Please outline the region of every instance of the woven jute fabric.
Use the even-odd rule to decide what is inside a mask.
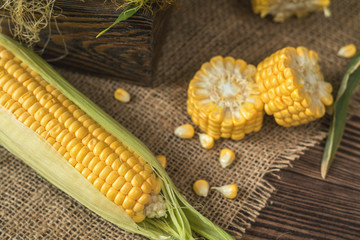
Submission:
[[[286,46],[305,46],[318,52],[320,57],[320,64],[326,80],[332,82],[336,90],[342,75],[349,60],[337,57],[336,52],[342,46],[351,42],[360,47],[360,0],[334,0],[331,6],[332,14],[331,18],[326,18],[320,13],[315,13],[301,19],[290,19],[283,24],[273,23],[270,18],[262,19],[252,13],[249,1],[229,0],[218,1],[212,0],[184,0],[173,13],[169,22],[156,77],[157,87],[149,88],[134,86],[112,80],[99,78],[58,69],[65,78],[145,143],[153,153],[166,155],[168,160],[167,172],[188,201],[204,215],[238,239],[258,216],[275,189],[266,179],[276,176],[276,172],[287,167],[309,147],[319,143],[326,135],[325,125],[318,121],[300,127],[286,128],[276,125],[272,117],[265,116],[264,125],[260,132],[248,135],[242,141],[218,140],[212,150],[201,149],[197,137],[187,140],[176,138],[173,133],[175,127],[191,121],[186,111],[187,86],[192,77],[204,62],[217,55],[241,58],[255,65],[271,53]],[[0,147],[0,239],[145,239],[138,235],[127,233],[93,213],[70,197],[50,184],[20,160],[4,149]],[[217,191],[211,191],[207,198],[197,197],[192,190],[192,183],[198,179],[207,179],[212,187],[235,183],[239,185],[239,194],[235,200],[224,199]],[[237,157],[231,168],[222,169],[218,162],[219,150],[226,147],[234,150]],[[118,86],[127,89],[132,96],[131,103],[123,104],[114,100],[113,93]]]

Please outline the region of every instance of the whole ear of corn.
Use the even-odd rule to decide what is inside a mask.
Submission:
[[[224,138],[231,138],[234,140],[241,140],[246,134],[259,131],[262,126],[263,114],[263,104],[260,98],[260,94],[255,79],[256,67],[240,59],[238,61],[231,57],[224,57],[218,56],[213,58],[208,62],[203,64],[201,68],[190,82],[188,90],[187,110],[195,125],[199,125],[202,130],[215,139]]]
[[[151,239],[193,239],[191,228],[210,239],[233,239],[192,208],[179,193],[158,161],[142,143],[63,79],[45,62],[29,50],[7,37],[0,34],[0,143],[49,181],[70,195],[88,208],[122,228],[129,231],[141,234]],[[186,212],[181,209],[186,208]]]
[[[0,46],[0,105],[13,114],[15,118],[36,133],[59,153],[79,172],[104,195],[120,207],[136,222],[140,222],[145,219],[144,209],[153,195],[159,194],[161,187],[161,183],[154,173],[150,165],[115,137],[108,132],[52,85],[25,64],[4,47]]]
[[[330,16],[330,12],[328,8],[330,4],[330,0],[310,0],[312,1],[306,0],[252,0],[252,7],[255,14],[260,14],[263,19],[266,15],[270,15],[274,16],[274,22],[283,22],[288,18],[295,15],[299,18],[306,15],[310,12],[317,11],[324,11],[325,16]]]
[[[325,82],[318,63],[318,57],[317,53],[304,47],[287,47],[273,54],[258,65],[257,69],[256,78],[261,94],[261,98],[264,103],[265,112],[270,115],[274,115],[275,120],[278,124],[286,127],[295,126],[309,122],[322,117],[325,113],[325,106],[330,106],[333,102],[333,98],[331,94],[332,90],[331,83]]]

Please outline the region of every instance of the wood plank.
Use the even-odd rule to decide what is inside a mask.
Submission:
[[[125,81],[146,86],[151,86],[160,53],[163,36],[166,23],[171,11],[160,11],[155,8],[154,11],[142,10],[137,13],[131,18],[116,25],[100,38],[96,38],[96,35],[113,23],[120,13],[116,6],[109,1],[97,0],[77,1],[57,0],[55,6],[54,11],[57,27],[53,18],[51,22],[51,39],[44,52],[43,57],[46,59],[53,59],[65,55],[65,44],[69,53],[65,58],[52,63],[55,65],[63,67],[70,68],[76,71],[80,70],[89,74],[94,74],[104,77],[109,77],[121,81]],[[48,38],[50,29],[46,28],[40,32],[41,40],[34,49],[39,50],[43,49]],[[9,26],[4,20],[1,26],[5,29]],[[60,32],[56,29],[59,28]]]
[[[280,175],[281,179],[267,178],[277,189],[270,199],[266,208],[261,211],[260,215],[250,229],[248,229],[243,239],[324,239],[360,239],[360,178],[359,174],[360,166],[360,143],[359,139],[360,133],[360,117],[353,116],[348,122],[342,143],[326,180],[321,179],[320,172],[320,163],[325,142],[309,150],[299,159],[294,162],[293,168],[289,168],[281,171]]]

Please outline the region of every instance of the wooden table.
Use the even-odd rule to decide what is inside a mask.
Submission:
[[[293,162],[293,168],[284,169],[279,174],[281,179],[268,178],[271,183],[275,186],[277,190],[268,201],[268,206],[262,210],[256,221],[244,236],[244,239],[326,239],[360,239],[360,114],[357,116],[352,116],[348,121],[341,145],[325,181],[320,177],[320,164],[325,141],[319,145],[309,150],[300,158]]]

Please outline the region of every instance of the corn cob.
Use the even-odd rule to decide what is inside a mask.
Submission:
[[[278,51],[267,58],[257,66],[256,80],[259,86],[261,93],[261,98],[264,103],[265,112],[270,115],[274,115],[275,120],[278,124],[286,127],[295,126],[307,123],[321,117],[325,114],[325,106],[329,106],[334,102],[331,94],[332,90],[331,83],[325,82],[318,63],[318,57],[317,53],[304,47],[292,48],[294,47],[287,47]]]
[[[153,194],[158,194],[161,188],[161,184],[153,172],[151,166],[135,153],[124,145],[92,119],[88,115],[51,85],[44,80],[39,74],[33,71],[25,64],[13,56],[10,52],[0,45],[0,105],[4,108],[13,113],[17,120],[37,133],[64,157],[71,165],[108,198],[123,209],[136,223],[145,219],[144,208]]]
[[[210,239],[234,239],[216,226],[190,206],[178,191],[158,161],[141,142],[58,75],[51,67],[35,54],[8,37],[0,34],[0,144],[20,158],[45,178],[94,212],[125,230],[141,234],[151,239],[193,239],[191,229]]]
[[[231,57],[222,57],[218,56],[211,59],[210,62],[204,63],[189,84],[188,92],[187,109],[188,113],[191,117],[194,124],[199,125],[202,130],[215,139],[224,138],[231,138],[234,140],[239,140],[249,133],[259,131],[262,126],[263,114],[263,106],[255,79],[256,68],[242,60],[236,60]]]
[[[291,16],[295,15],[299,18],[305,16],[310,12],[317,11],[324,11],[325,16],[330,16],[330,12],[328,8],[330,4],[330,0],[311,0],[313,1],[305,0],[252,0],[252,7],[255,14],[259,14],[262,18],[269,14],[274,16],[274,22],[282,22]]]

